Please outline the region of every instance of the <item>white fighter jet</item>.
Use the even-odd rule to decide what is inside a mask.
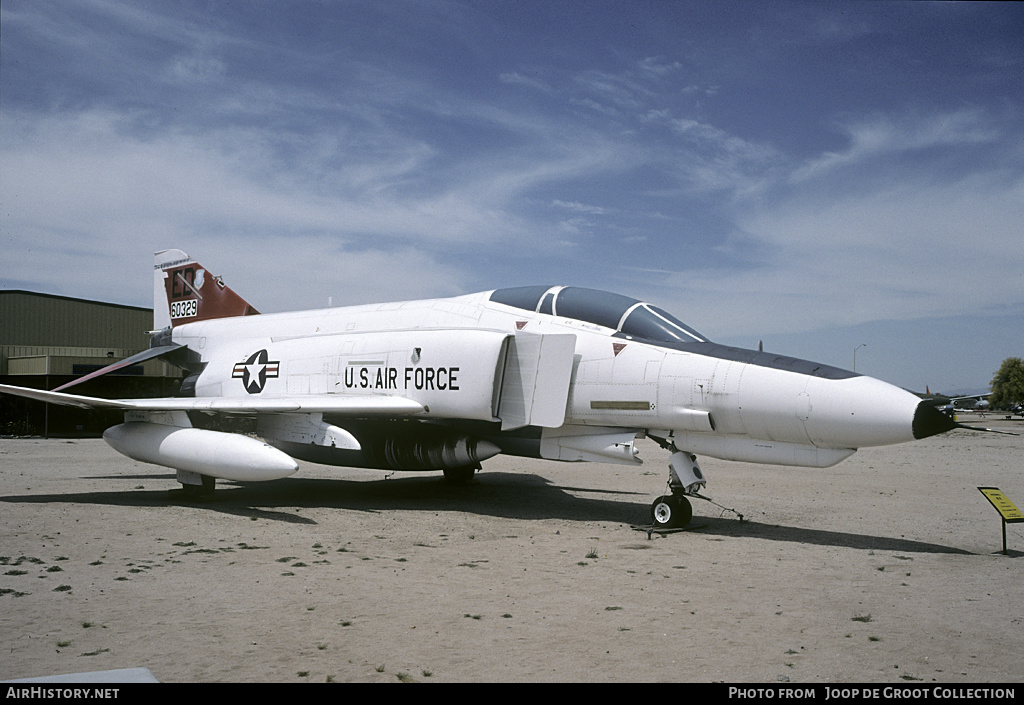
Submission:
[[[71,384],[147,359],[161,356],[186,371],[179,397],[114,400],[0,385],[0,391],[52,403],[124,410],[126,420],[103,433],[112,448],[134,459],[176,469],[178,481],[192,494],[212,491],[215,478],[243,481],[279,479],[298,471],[296,459],[333,465],[408,471],[440,470],[451,480],[469,480],[485,460],[500,453],[553,460],[641,464],[634,441],[646,435],[670,453],[668,491],[651,505],[652,524],[664,528],[685,526],[693,514],[688,499],[707,485],[697,455],[749,462],[821,468],[833,466],[862,447],[902,443],[948,431],[960,425],[910,392],[873,378],[818,363],[716,344],[660,308],[622,295],[578,287],[526,286],[446,298],[263,315],[179,249],[156,252],[154,275],[154,333],[149,350],[84,377]],[[258,437],[194,428],[187,413],[255,416]]]

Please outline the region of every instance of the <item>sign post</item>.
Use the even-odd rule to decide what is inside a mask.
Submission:
[[[1001,516],[1002,522],[1003,555],[1007,555],[1006,523],[1019,523],[1024,522],[1024,513],[1013,504],[998,488],[992,487],[978,487],[979,491],[985,496]]]

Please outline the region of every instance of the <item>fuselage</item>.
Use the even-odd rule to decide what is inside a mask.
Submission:
[[[672,438],[679,448],[695,454],[736,460],[817,467],[834,465],[861,447],[900,443],[941,431],[915,395],[879,380],[840,369],[783,356],[714,344],[661,310],[626,297],[578,288],[524,287],[456,297],[209,320],[174,327],[173,342],[186,346],[198,357],[200,373],[193,380],[195,397],[314,395],[402,396],[423,404],[425,411],[416,421],[458,429],[496,445],[502,452],[560,459],[602,459],[601,442],[639,433]],[[509,366],[513,355],[531,350],[535,388],[526,390],[526,412],[510,400],[511,378],[524,373]],[[564,393],[557,390],[562,367],[568,383]],[[614,461],[615,449],[603,454]]]

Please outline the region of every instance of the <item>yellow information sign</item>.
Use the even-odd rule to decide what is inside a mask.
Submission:
[[[977,487],[982,493],[1002,516],[1003,520],[1009,523],[1024,522],[1024,513],[1013,504],[1005,495],[1002,491],[994,487]]]
[[[1003,555],[1007,555],[1006,524],[1024,522],[1024,515],[998,488],[992,487],[978,487],[979,491],[986,497],[1001,516],[1002,522]]]

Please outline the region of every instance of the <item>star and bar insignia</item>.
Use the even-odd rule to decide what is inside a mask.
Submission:
[[[280,361],[271,361],[267,350],[263,349],[250,356],[246,361],[236,363],[233,369],[232,378],[240,378],[246,391],[250,394],[258,394],[264,389],[267,380],[279,376]]]

